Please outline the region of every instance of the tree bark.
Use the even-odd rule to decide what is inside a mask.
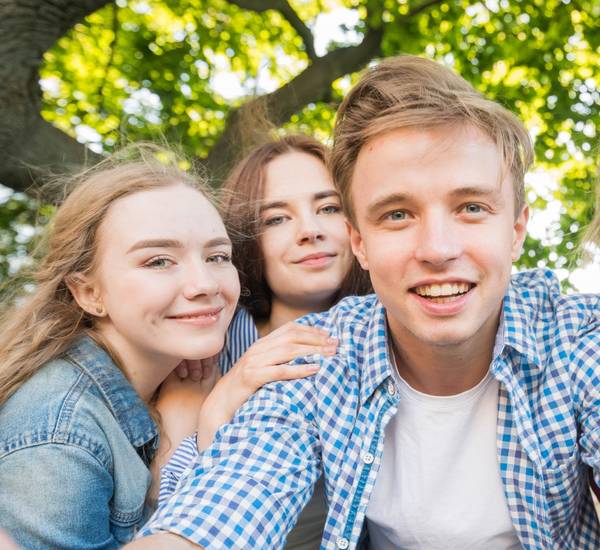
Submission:
[[[80,167],[87,159],[94,160],[98,157],[89,151],[86,147],[42,119],[40,115],[41,101],[41,91],[39,85],[39,70],[44,54],[63,34],[84,17],[109,3],[109,0],[0,0],[0,113],[0,183],[19,191],[26,191],[49,171],[63,172],[71,166]]]

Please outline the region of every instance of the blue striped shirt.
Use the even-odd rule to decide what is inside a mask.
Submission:
[[[228,372],[246,351],[259,337],[258,331],[254,320],[245,308],[239,308],[229,326],[226,334],[224,347],[219,356],[219,367],[222,375]],[[196,434],[184,439],[168,462],[161,470],[160,491],[158,501],[159,507],[174,491],[177,483],[182,473],[198,455],[196,443]]]
[[[183,474],[172,497],[161,505],[141,534],[172,532],[208,549],[237,548],[280,548],[320,473],[324,472],[329,510],[322,542],[322,549],[356,549],[361,543],[366,509],[382,458],[384,427],[396,411],[399,398],[391,377],[385,310],[375,295],[347,298],[326,313],[308,316],[304,322],[323,328],[340,340],[337,356],[322,358],[320,371],[311,378],[269,384],[254,395],[218,433],[213,445],[195,459]],[[560,296],[558,283],[551,272],[538,270],[515,275],[503,303],[503,324],[489,372],[499,381],[497,436],[498,460],[511,520],[525,550],[600,548],[600,527],[587,485],[590,470],[600,483],[600,297],[596,295]]]

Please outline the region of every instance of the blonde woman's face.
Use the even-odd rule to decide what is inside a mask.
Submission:
[[[99,230],[99,267],[96,275],[101,303],[105,313],[99,324],[101,330],[108,331],[121,349],[116,351],[123,355],[132,354],[139,358],[147,357],[151,362],[206,358],[219,352],[224,342],[224,336],[239,297],[239,282],[237,272],[231,262],[231,244],[221,219],[216,210],[201,193],[183,185],[173,186],[135,193],[116,201],[109,210]]]
[[[339,196],[323,163],[311,155],[299,152],[292,152],[279,156],[267,165],[265,189],[260,216],[261,233],[260,244],[265,264],[265,276],[274,298],[294,307],[313,308],[328,307],[350,267],[352,258],[345,218],[341,212]]]

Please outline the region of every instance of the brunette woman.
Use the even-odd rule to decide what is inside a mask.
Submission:
[[[161,503],[174,491],[181,473],[197,456],[198,450],[209,446],[217,429],[230,420],[238,407],[258,388],[274,378],[275,373],[279,379],[298,377],[288,362],[299,356],[336,353],[336,343],[317,330],[291,322],[307,313],[323,311],[348,294],[368,292],[370,288],[366,274],[360,270],[352,255],[346,225],[339,198],[326,167],[327,149],[309,136],[292,135],[254,149],[234,170],[224,186],[223,218],[234,242],[233,259],[239,272],[242,290],[239,308],[228,330],[225,347],[219,357],[222,377],[200,408],[197,438],[185,439],[163,471]],[[306,549],[319,548],[326,512],[323,484],[319,482],[295,529],[288,536],[286,549]],[[161,412],[182,429],[175,402],[182,402],[176,387],[172,394],[173,414],[161,408]]]

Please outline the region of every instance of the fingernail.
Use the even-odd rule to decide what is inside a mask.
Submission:
[[[318,371],[320,369],[320,365],[318,364],[312,364],[314,365],[310,365],[308,368],[309,371],[314,372]]]
[[[335,354],[337,350],[337,346],[336,346],[329,345],[324,347],[324,353],[329,354]]]
[[[327,343],[330,344],[336,344],[338,343],[338,339],[333,337],[329,337],[327,340]]]

